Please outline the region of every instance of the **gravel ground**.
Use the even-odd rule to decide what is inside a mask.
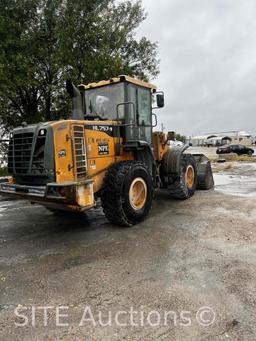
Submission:
[[[195,196],[186,201],[174,201],[164,192],[157,193],[151,213],[147,220],[132,228],[117,228],[107,222],[100,207],[88,213],[84,218],[56,217],[42,207],[22,201],[11,201],[0,197],[0,340],[199,340],[256,340],[256,225],[255,184],[256,168],[239,164],[226,164],[215,166],[217,184],[215,190],[197,192]],[[244,174],[251,180],[245,193],[237,192],[244,184]],[[44,320],[42,306],[50,306]],[[16,308],[16,313],[25,315],[17,317],[14,312]],[[17,326],[25,322],[25,326]],[[241,177],[238,184],[237,177]]]

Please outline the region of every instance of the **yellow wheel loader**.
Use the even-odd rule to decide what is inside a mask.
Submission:
[[[0,182],[0,194],[26,199],[43,205],[58,214],[64,211],[83,212],[94,207],[98,198],[100,198],[105,215],[114,225],[131,226],[143,220],[150,211],[155,189],[167,189],[172,197],[179,199],[186,199],[192,196],[197,188],[206,189],[213,187],[212,169],[208,160],[204,155],[193,155],[184,153],[187,147],[179,148],[170,147],[168,141],[174,138],[174,133],[153,132],[153,128],[156,124],[156,115],[151,111],[164,106],[164,92],[157,92],[154,85],[126,76],[121,76],[105,81],[75,87],[71,81],[67,81],[67,90],[72,99],[72,119],[55,121],[30,125],[24,124],[20,127],[14,129],[10,136],[8,159],[9,176]]]

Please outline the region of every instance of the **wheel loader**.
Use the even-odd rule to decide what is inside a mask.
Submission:
[[[206,157],[200,154],[192,155],[186,152],[187,146],[180,148],[171,147],[169,141],[175,139],[175,132],[152,132],[157,123],[157,117],[153,111],[164,106],[164,92],[158,92],[155,86],[128,76],[123,75],[111,79],[76,87],[69,79],[66,85],[67,91],[72,99],[72,118],[68,119],[28,125],[24,122],[21,126],[14,129],[10,136],[8,156],[8,166],[9,176],[0,182],[0,194],[26,199],[34,203],[39,203],[56,214],[64,214],[64,210],[80,213],[93,208],[100,198],[103,211],[109,221],[120,226],[131,226],[140,222],[149,214],[156,188],[168,190],[171,197],[181,200],[191,197],[197,189],[209,189],[213,187],[213,177],[210,163]]]

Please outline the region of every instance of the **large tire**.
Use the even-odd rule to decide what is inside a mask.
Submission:
[[[196,161],[194,157],[192,155],[188,154],[184,154],[181,156],[180,163],[180,173],[178,178],[172,183],[168,185],[168,188],[170,196],[176,199],[182,199],[182,200],[190,198],[195,192],[197,184],[197,170]],[[191,178],[188,182],[187,176],[188,172],[193,174],[193,179]]]
[[[208,161],[207,163],[199,164],[198,165],[198,176],[197,189],[206,190],[208,190],[214,187],[214,181],[211,166],[210,162]]]
[[[210,161],[209,160],[204,154],[193,154],[194,159],[195,158],[197,165],[197,189],[204,190],[208,190],[214,187],[214,182],[212,170]]]
[[[115,164],[109,168],[105,176],[101,193],[101,198],[103,210],[108,220],[116,225],[129,227],[142,221],[148,214],[151,208],[154,190],[152,178],[144,164],[137,161],[126,161]]]

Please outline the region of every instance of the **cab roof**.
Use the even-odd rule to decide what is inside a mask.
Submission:
[[[108,80],[103,80],[99,82],[86,84],[87,85],[83,84],[79,85],[79,88],[82,89],[87,89],[100,87],[116,83],[125,82],[125,81],[139,86],[151,89],[152,91],[156,91],[156,86],[152,84],[133,78],[129,76],[124,75],[120,75],[120,76],[112,78]]]

